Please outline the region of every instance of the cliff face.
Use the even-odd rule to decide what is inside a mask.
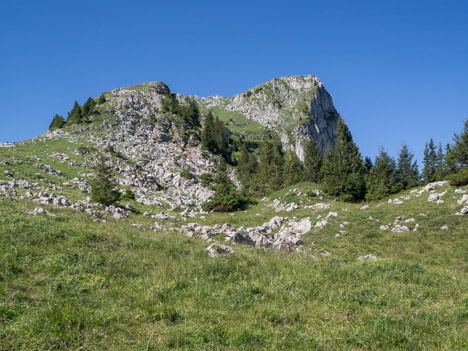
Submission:
[[[291,76],[289,77],[277,78],[229,98],[213,97],[201,99],[201,103],[210,108],[214,107],[229,111],[239,112],[247,118],[257,122],[265,128],[276,132],[280,137],[285,149],[295,151],[302,161],[304,158],[303,144],[311,138],[315,139],[323,154],[329,146],[334,147],[335,135],[338,121],[340,117],[333,105],[331,96],[325,89],[321,81],[316,76]]]

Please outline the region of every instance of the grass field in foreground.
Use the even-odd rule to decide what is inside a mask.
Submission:
[[[353,211],[358,205],[335,203],[335,208],[349,207],[350,212],[340,212],[341,219],[351,222],[348,234],[341,238],[334,238],[335,222],[321,231],[313,229],[306,241],[314,239],[319,247],[328,249],[333,255],[316,260],[301,254],[286,254],[233,244],[235,254],[212,259],[205,252],[207,243],[201,239],[190,239],[179,232],[156,233],[135,228],[129,224],[138,222],[137,216],[124,220],[108,220],[106,224],[95,223],[86,215],[70,209],[46,207],[58,217],[28,216],[22,210],[35,208],[35,204],[25,200],[13,201],[0,199],[0,350],[345,350],[465,350],[468,345],[468,299],[466,218],[453,218],[452,210],[422,208],[423,200],[385,210],[374,205],[367,211]],[[404,210],[408,213],[425,212],[429,216],[419,219],[422,231],[397,234],[381,233],[366,220],[368,216],[393,218]],[[262,221],[256,213],[270,218],[269,209],[260,204],[245,213],[238,213],[233,217],[222,215],[208,216],[205,221],[219,222],[230,217],[236,223]],[[356,261],[356,255],[372,253],[379,257],[379,261]],[[440,231],[440,226],[450,220],[451,231]]]

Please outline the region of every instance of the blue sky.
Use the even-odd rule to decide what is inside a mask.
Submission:
[[[95,97],[104,91],[148,81],[165,81],[173,91],[184,94],[232,96],[273,78],[288,75],[312,74],[319,77],[333,97],[335,106],[347,123],[362,154],[374,157],[381,145],[395,156],[404,140],[421,160],[425,142],[431,137],[445,145],[452,140],[453,133],[460,133],[468,112],[468,1],[215,1],[34,1],[14,0],[0,4],[0,141],[17,141],[31,138],[46,131],[53,115],[57,113],[66,116],[76,99],[81,105],[90,96]]]

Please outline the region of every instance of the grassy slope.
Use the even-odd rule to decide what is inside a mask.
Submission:
[[[236,245],[234,255],[212,259],[205,252],[206,242],[200,239],[190,239],[179,233],[156,233],[130,227],[131,223],[144,222],[138,215],[125,220],[109,220],[106,224],[93,223],[88,216],[69,209],[48,207],[57,217],[25,215],[22,210],[36,207],[32,202],[0,200],[0,350],[29,349],[138,349],[243,350],[266,349],[348,349],[462,350],[467,347],[468,289],[466,250],[466,223],[452,219],[448,233],[438,229],[445,221],[445,214],[433,209],[426,211],[430,218],[420,221],[421,231],[401,234],[382,233],[365,220],[370,214],[375,218],[383,214],[380,209],[352,212],[338,219],[351,222],[345,236],[336,239],[337,222],[322,230],[314,229],[306,236],[317,241],[318,250],[326,249],[333,254],[318,261],[300,254],[284,254]],[[244,213],[230,217],[231,223],[258,224],[271,215],[261,204]],[[379,262],[358,262],[356,256],[372,252],[380,257]],[[389,218],[400,213],[400,208],[387,211]],[[226,215],[204,220],[221,223]]]
[[[448,190],[441,205],[427,202],[427,192],[417,199],[413,195],[401,205],[373,202],[368,210],[360,211],[361,204],[350,204],[295,195],[284,189],[270,197],[305,204],[324,202],[334,205],[330,210],[300,209],[291,213],[277,213],[264,200],[244,213],[207,215],[190,221],[209,224],[229,222],[236,226],[260,225],[276,215],[315,218],[333,211],[338,213],[323,230],[313,229],[305,235],[306,245],[319,260],[300,254],[286,254],[233,244],[235,255],[211,259],[205,251],[207,243],[201,239],[191,239],[177,232],[158,233],[132,227],[133,222],[148,227],[154,220],[134,213],[126,220],[109,220],[104,224],[92,222],[92,217],[71,209],[45,206],[58,217],[26,215],[23,210],[31,210],[38,205],[28,200],[10,201],[0,196],[0,350],[64,350],[120,350],[125,349],[148,350],[180,349],[193,350],[254,350],[267,349],[326,350],[381,349],[436,350],[463,350],[468,346],[468,268],[467,241],[468,227],[466,218],[452,215],[462,207],[457,204],[453,187],[442,187],[437,192]],[[49,141],[0,150],[0,159],[9,161],[13,166],[0,165],[0,179],[7,179],[3,171],[12,170],[16,177],[30,179],[47,186],[46,180],[59,185],[65,180],[39,172],[33,163],[45,163],[71,177],[91,169],[71,167],[47,156],[56,150],[81,163],[85,157],[72,154],[78,145],[63,141]],[[398,215],[417,220],[407,225],[412,229],[419,223],[418,231],[398,234],[379,230],[381,224],[393,222]],[[65,195],[76,201],[85,197],[78,189],[64,188]],[[378,262],[358,262],[356,257],[371,253],[379,257]],[[318,186],[306,183],[296,186],[304,192]],[[149,208],[132,202],[140,212]],[[332,253],[328,258],[320,254],[324,249]],[[33,154],[39,156],[41,161],[27,158]],[[339,230],[345,230],[347,234],[335,237]],[[350,222],[342,229],[338,226],[345,221]],[[448,232],[440,230],[443,225],[449,226]],[[222,234],[215,240],[222,242]]]

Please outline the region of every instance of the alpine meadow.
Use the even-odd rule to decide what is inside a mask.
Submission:
[[[452,140],[444,147],[427,138],[423,162],[419,165],[409,145],[403,144],[395,157],[382,147],[375,159],[363,158],[344,119],[338,113],[323,83],[315,75],[279,77],[231,97],[174,94],[163,81],[113,89],[81,104],[71,101],[68,116],[53,116],[48,132],[26,141],[0,144],[0,350],[466,350],[468,346],[468,120],[462,121]]]

